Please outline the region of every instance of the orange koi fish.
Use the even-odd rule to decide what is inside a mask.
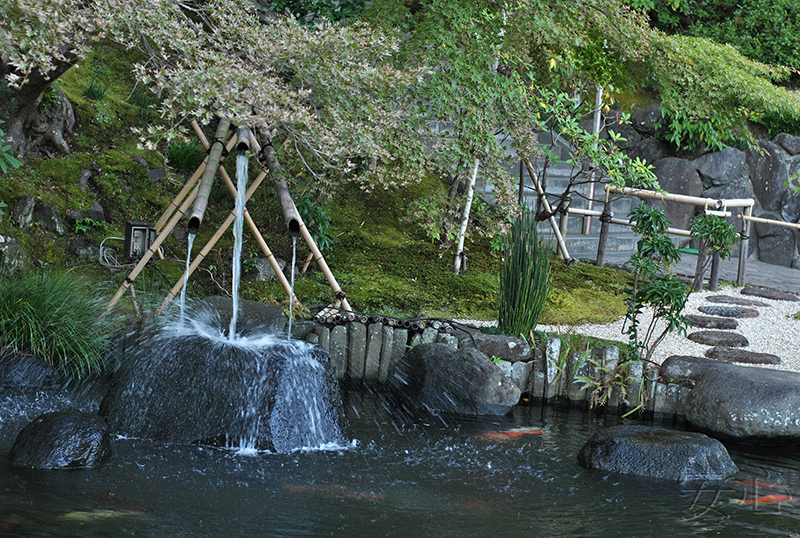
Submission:
[[[478,435],[477,438],[483,440],[503,440],[512,439],[528,435],[540,435],[545,433],[545,431],[531,428],[519,428],[503,431],[493,431]]]
[[[752,499],[746,499],[742,500],[736,499],[731,499],[730,502],[735,504],[744,505],[776,504],[783,503],[797,503],[800,499],[789,495],[777,494],[771,494],[773,495],[759,496]]]

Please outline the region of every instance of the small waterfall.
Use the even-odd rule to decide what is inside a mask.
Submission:
[[[248,172],[248,164],[249,160],[244,152],[237,153],[237,186],[236,209],[236,216],[234,224],[234,237],[235,241],[234,246],[232,281],[232,290],[233,308],[229,330],[229,339],[232,341],[236,339],[236,329],[239,306],[239,288],[241,277],[241,259],[244,213],[246,187]]]
[[[289,314],[288,331],[287,338],[291,340],[292,330],[293,310],[294,288],[296,260],[296,250],[297,236],[293,236],[293,246],[291,272],[290,286],[289,307]]]
[[[186,294],[188,283],[190,268],[193,245],[196,235],[190,233],[188,236],[187,256],[183,284],[180,297],[180,321],[182,325],[185,320],[185,312]]]

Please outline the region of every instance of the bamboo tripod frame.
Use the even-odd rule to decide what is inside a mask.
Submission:
[[[156,239],[125,280],[107,306],[106,313],[110,312],[127,290],[133,291],[133,281],[140,273],[196,199],[199,189],[198,181],[208,166],[208,155],[196,172],[192,175],[173,201],[169,205],[155,226],[157,234]],[[157,310],[155,315],[160,315],[167,307],[183,287],[184,279],[193,273],[235,219],[235,209],[206,244],[190,265],[188,275],[184,274],[173,287]],[[257,242],[291,301],[301,309],[306,309],[293,293],[291,286],[270,249],[245,206],[244,217]],[[325,274],[335,294],[339,297],[344,294],[327,266],[320,252],[301,219],[300,231],[315,259]],[[262,169],[246,191],[245,201],[249,200],[269,172]],[[237,195],[237,189],[224,167],[220,163],[217,168],[234,200]],[[210,143],[196,121],[192,120],[191,125],[204,147],[208,150]],[[230,137],[225,145],[226,151],[230,151],[238,141],[235,135]],[[342,305],[345,310],[350,310],[350,306],[346,303],[346,299],[337,299],[336,306]]]

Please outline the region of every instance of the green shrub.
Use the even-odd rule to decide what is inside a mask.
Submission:
[[[193,173],[199,167],[206,155],[206,151],[202,148],[193,142],[172,142],[167,149],[167,160],[170,166],[182,173]]]
[[[108,87],[107,85],[98,84],[95,80],[91,80],[89,84],[84,87],[83,94],[84,97],[93,101],[99,101],[103,99],[107,93]]]
[[[80,379],[102,370],[112,349],[112,335],[107,319],[100,316],[100,296],[71,273],[41,270],[12,275],[0,272],[0,347],[8,348],[16,353],[35,355],[58,367],[68,376]]]
[[[535,218],[530,212],[525,211],[513,223],[505,244],[503,266],[500,277],[499,311],[498,324],[503,333],[515,336],[528,337],[536,326],[546,304],[549,287],[550,257],[550,249],[539,238]]]

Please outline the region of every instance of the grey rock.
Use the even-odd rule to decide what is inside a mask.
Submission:
[[[698,307],[699,311],[712,316],[716,316],[732,318],[753,318],[759,315],[758,311],[754,309],[737,306],[706,305]]]
[[[532,368],[532,362],[515,362],[501,361],[496,363],[503,373],[508,378],[523,392],[527,390],[530,375]]]
[[[730,184],[745,185],[749,180],[749,170],[747,166],[745,153],[735,148],[727,148],[723,150],[706,154],[692,161],[692,165],[696,168],[705,186],[710,187]]]
[[[41,202],[37,202],[34,208],[33,215],[35,221],[39,223],[44,230],[60,236],[67,233],[67,228],[61,215],[49,204]]]
[[[348,375],[353,379],[362,379],[364,375],[366,364],[366,345],[367,327],[362,323],[354,322],[356,323],[349,323],[348,353],[347,368]]]
[[[135,163],[144,168],[148,168],[148,164],[146,160],[142,157],[138,155],[134,155],[130,157]]]
[[[96,415],[75,410],[69,410],[43,414],[24,427],[18,435],[9,455],[9,461],[12,466],[37,469],[70,469],[96,467],[110,454],[111,447],[109,429],[104,420]]]
[[[167,172],[165,168],[157,168],[148,172],[148,177],[154,184],[167,176]]]
[[[800,443],[800,373],[726,364],[719,364],[708,369],[685,400],[686,418],[693,426],[717,437],[752,443]]]
[[[68,220],[72,228],[78,220],[89,219],[98,222],[106,222],[104,211],[102,207],[98,202],[94,202],[88,210],[73,210],[68,212]]]
[[[793,190],[787,188],[781,196],[780,207],[780,214],[782,219],[787,222],[797,223],[800,219],[800,194],[795,194]]]
[[[752,287],[746,287],[741,290],[741,294],[749,296],[754,296],[774,300],[789,301],[796,302],[800,300],[797,295],[791,293],[768,289]]]
[[[584,467],[606,471],[680,481],[695,480],[720,480],[739,471],[722,443],[701,433],[670,430],[665,428],[631,425],[624,425],[604,429],[592,436],[579,452],[578,461]]]
[[[705,352],[707,357],[721,361],[754,364],[780,364],[781,360],[778,356],[771,354],[754,352],[741,349],[726,347],[713,347]]]
[[[633,112],[630,119],[633,126],[638,132],[645,136],[653,136],[656,132],[655,124],[662,118],[660,103],[654,103],[642,109],[639,109]]]
[[[27,264],[29,257],[15,238],[11,236],[4,236],[0,235],[0,270],[9,273],[13,273],[23,269]]]
[[[17,388],[23,387],[33,389],[53,389],[63,387],[68,380],[64,372],[40,357],[25,355],[18,355],[0,348],[0,387]]]
[[[686,336],[691,340],[703,344],[713,346],[740,347],[745,347],[750,344],[746,337],[737,333],[726,331],[705,330],[691,333]]]
[[[671,382],[676,382],[682,380],[689,380],[696,381],[703,375],[708,368],[717,363],[711,359],[702,357],[673,355],[665,359],[660,366],[660,375],[662,379]]]
[[[620,136],[624,140],[620,140],[617,144],[618,148],[624,151],[629,150],[633,148],[640,143],[642,139],[640,134],[631,123],[619,123],[616,118],[618,116],[611,116],[606,119],[606,130],[611,131]]]
[[[721,329],[732,330],[738,327],[737,319],[728,318],[703,316],[692,314],[688,314],[683,317],[694,327],[716,329]]]
[[[25,194],[17,201],[14,212],[14,221],[19,228],[25,231],[29,231],[33,223],[33,212],[37,201],[31,195]]]
[[[394,374],[389,378],[389,384],[393,391],[413,409],[418,411],[443,412],[470,415],[501,415],[510,411],[519,402],[520,390],[486,355],[475,349],[453,350],[445,344],[420,344],[409,350],[396,366]]]
[[[788,180],[788,167],[782,149],[772,142],[758,141],[758,149],[750,149],[746,152],[748,165],[754,192],[762,207],[769,211],[778,211],[781,196],[785,188],[784,186]]]
[[[85,169],[81,171],[79,178],[79,187],[83,193],[87,192],[88,181],[92,178],[92,172]]]
[[[710,302],[728,304],[740,306],[765,307],[770,307],[770,305],[761,301],[750,300],[739,297],[728,296],[724,295],[717,296],[707,296],[705,299]]]
[[[689,161],[672,157],[668,157],[655,162],[653,171],[658,179],[659,184],[666,192],[698,197],[703,195],[703,184],[696,170]],[[649,201],[650,205],[663,210],[672,226],[681,229],[689,229],[691,220],[695,215],[695,206],[661,201]]]
[[[760,261],[771,264],[787,267],[791,267],[796,251],[796,238],[793,230],[783,226],[761,222],[756,222],[753,228],[758,242],[758,257]],[[756,215],[758,217],[773,220],[780,220],[780,216],[776,214],[764,212]]]
[[[785,133],[780,133],[774,138],[773,142],[780,146],[784,149],[791,155],[796,155],[800,154],[800,136],[795,136]]]
[[[69,247],[70,251],[77,257],[82,260],[89,261],[96,261],[99,259],[100,251],[99,247],[100,243],[96,240],[80,237],[71,241]]]
[[[479,331],[458,331],[457,334],[460,348],[476,348],[489,357],[498,357],[508,362],[528,361],[532,360],[531,349],[524,339],[503,335],[498,335],[486,334]]]
[[[248,278],[257,281],[272,281],[277,279],[277,276],[268,259],[264,257],[256,257],[249,260],[246,274]],[[279,258],[274,258],[281,271],[284,271],[287,264],[285,261]]]
[[[669,146],[665,143],[654,138],[644,138],[632,148],[627,151],[628,156],[632,159],[638,158],[650,164],[653,164],[669,155]]]

